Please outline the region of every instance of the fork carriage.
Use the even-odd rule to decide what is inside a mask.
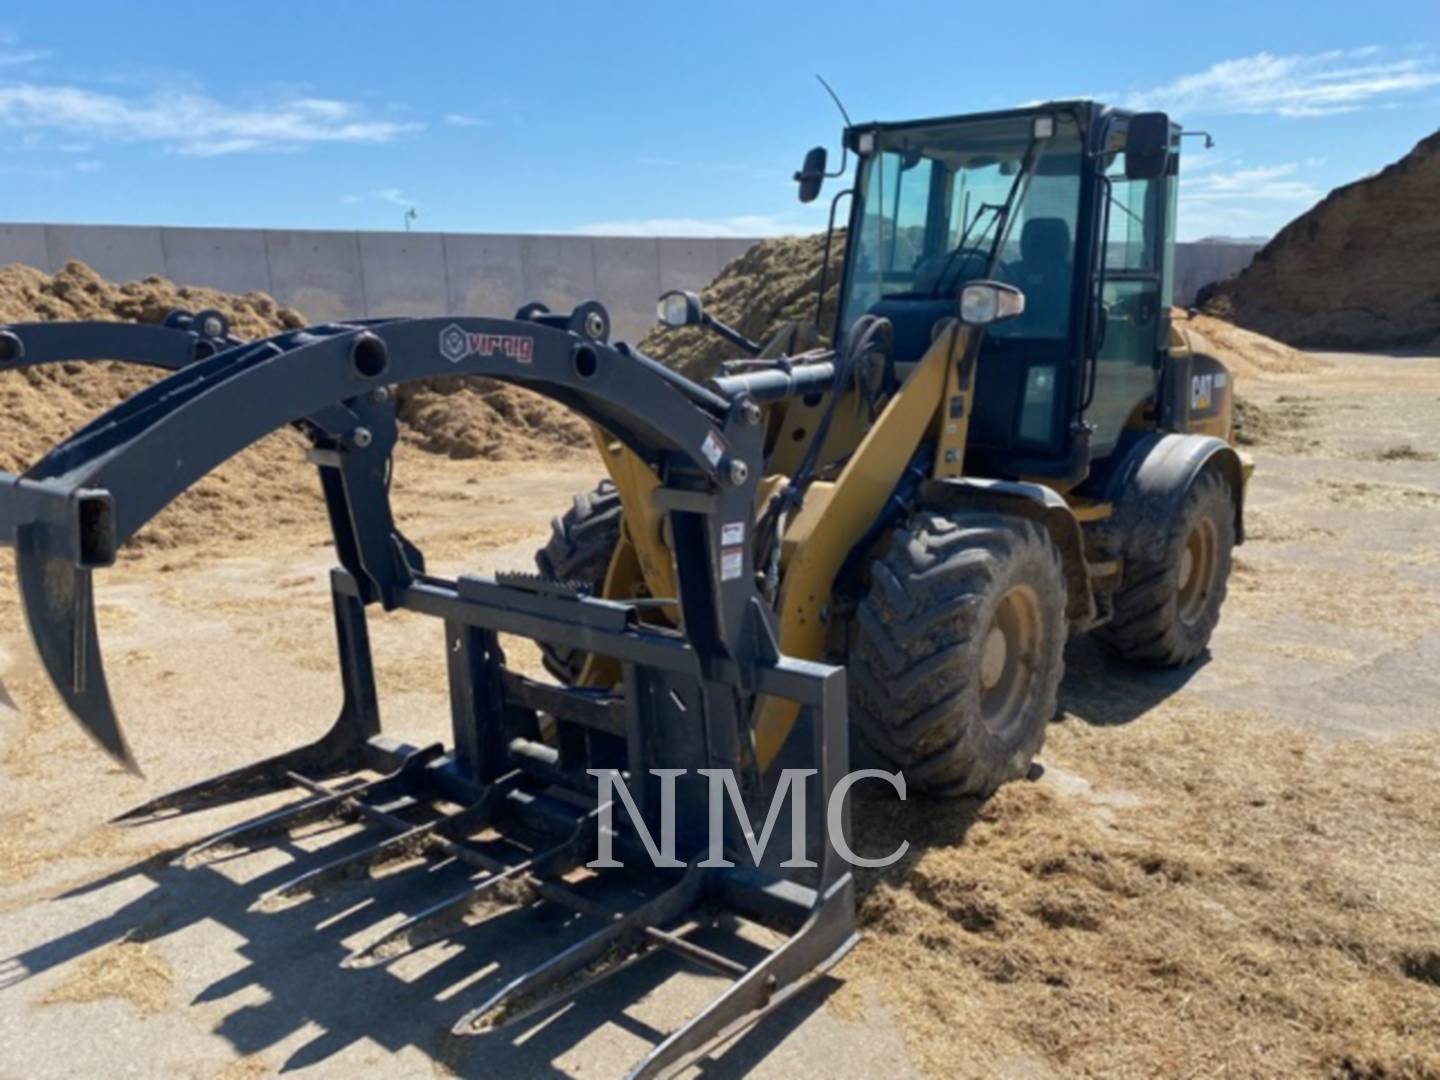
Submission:
[[[531,305],[512,320],[450,317],[324,324],[248,343],[234,339],[219,312],[175,313],[163,327],[107,323],[24,324],[0,328],[0,370],[63,361],[123,359],[171,372],[80,429],[20,476],[0,476],[0,542],[13,544],[24,607],[42,664],[71,713],[111,757],[138,772],[110,699],[94,615],[92,577],[141,526],[210,470],[279,426],[293,423],[311,442],[340,565],[330,574],[343,704],[330,730],[316,742],[158,797],[114,819],[129,826],[279,791],[295,791],[300,800],[211,837],[182,857],[190,865],[218,847],[248,846],[307,822],[337,817],[364,824],[380,837],[361,851],[311,866],[267,896],[269,902],[298,898],[419,853],[459,861],[476,871],[467,887],[406,919],[349,960],[370,964],[443,933],[475,905],[542,900],[588,917],[596,929],[458,1018],[457,1034],[513,1024],[660,950],[732,980],[728,988],[636,1065],[631,1076],[659,1076],[779,1004],[844,955],[856,943],[853,876],[823,826],[806,839],[817,867],[798,873],[754,865],[740,840],[750,825],[727,817],[725,849],[734,866],[708,866],[708,782],[701,769],[732,770],[751,810],[767,808],[779,769],[759,767],[749,720],[758,696],[791,701],[807,719],[818,783],[810,785],[810,822],[821,822],[848,764],[844,669],[780,654],[771,612],[759,594],[749,546],[735,547],[733,528],[754,519],[763,437],[747,395],[701,387],[624,345],[610,345],[605,308],[589,301],[565,316]],[[398,430],[393,385],[449,374],[491,377],[535,390],[567,405],[635,453],[658,478],[652,498],[674,540],[677,629],[641,620],[641,607],[518,573],[437,578],[393,520],[387,489]],[[433,616],[444,622],[452,730],[452,748],[408,746],[383,735],[365,611],[374,604]],[[614,687],[555,686],[508,669],[499,634],[515,634],[612,659],[621,675]],[[786,936],[765,958],[749,967],[690,939],[716,909],[764,924]],[[663,833],[659,769],[685,771],[675,780],[676,870],[653,866],[639,833]],[[622,869],[598,871],[599,877],[622,876],[630,905],[593,897],[575,881],[595,858],[603,818]],[[498,860],[476,837],[514,829],[539,839],[519,861]],[[634,797],[638,822],[622,801],[599,805],[596,770],[616,770]]]

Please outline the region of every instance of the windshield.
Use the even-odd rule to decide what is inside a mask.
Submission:
[[[860,208],[841,311],[841,332],[880,301],[954,296],[962,283],[986,275],[998,233],[1004,233],[993,277],[1019,286],[1028,295],[1025,315],[989,329],[994,336],[1062,338],[1068,334],[1082,158],[1080,136],[1073,118],[1057,115],[1055,135],[1038,146],[1030,183],[1016,186],[1031,142],[1032,114],[1002,119],[953,122],[877,133],[878,149],[864,160],[856,183]],[[1019,196],[1006,224],[1004,210],[1013,190]]]

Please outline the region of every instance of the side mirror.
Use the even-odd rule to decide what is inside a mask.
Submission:
[[[672,327],[678,327],[701,324],[704,319],[703,306],[699,295],[691,291],[673,290],[662,294],[657,304],[657,318],[660,323]]]
[[[1162,112],[1136,113],[1129,119],[1125,150],[1126,162],[1126,179],[1131,180],[1153,180],[1164,176],[1168,169],[1171,151],[1170,121],[1168,115]]]
[[[823,146],[817,146],[807,152],[801,170],[793,175],[799,186],[798,198],[801,203],[813,202],[819,195],[826,174],[827,152]]]
[[[959,308],[959,319],[966,325],[983,327],[1019,316],[1025,312],[1025,296],[1021,290],[1011,285],[995,281],[979,281],[966,284],[960,291]]]

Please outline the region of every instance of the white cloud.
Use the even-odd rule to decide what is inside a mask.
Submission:
[[[99,171],[104,168],[104,163],[99,160],[89,159],[75,162],[73,167],[76,172],[94,172]]]
[[[1182,173],[1180,220],[1182,239],[1219,235],[1243,236],[1270,235],[1287,221],[1320,199],[1325,193],[1305,179],[1305,171],[1323,165],[1323,160],[1314,159],[1259,166],[1247,166],[1238,159],[1220,160],[1228,168]]]
[[[640,218],[593,222],[576,227],[573,231],[578,234],[595,236],[741,238],[784,235],[795,235],[818,231],[814,228],[784,222],[773,216],[765,215],[741,215],[716,219],[688,218]]]
[[[444,116],[445,124],[456,127],[471,127],[484,125],[488,122],[481,118],[461,113],[449,113]]]
[[[374,198],[399,206],[407,208],[415,207],[417,203],[406,196],[402,190],[396,187],[390,187],[371,192]]]
[[[1218,62],[1203,71],[1182,76],[1165,85],[1126,95],[1123,103],[1129,108],[1160,109],[1181,115],[1270,114],[1288,117],[1314,117],[1354,111],[1371,104],[1394,104],[1383,100],[1440,85],[1440,67],[1431,53],[1402,55],[1373,46],[1363,48],[1281,56],[1267,52]]]
[[[259,150],[293,150],[317,143],[385,143],[423,125],[370,119],[351,103],[317,98],[295,98],[260,107],[236,107],[195,92],[160,92],[144,98],[127,98],[72,86],[17,83],[0,87],[0,125],[32,134],[49,129],[69,136],[117,141],[154,142],[187,156],[213,156]]]
[[[1237,200],[1312,202],[1324,195],[1322,191],[1297,176],[1301,168],[1298,163],[1291,162],[1276,165],[1241,168],[1226,172],[1207,172],[1189,179],[1181,179],[1181,199],[1188,203],[1198,203]]]
[[[47,59],[53,54],[47,50],[16,50],[4,48],[0,48],[0,68],[7,67],[21,66]]]

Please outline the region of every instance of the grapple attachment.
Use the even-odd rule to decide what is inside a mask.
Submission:
[[[15,546],[22,600],[43,665],[72,714],[113,759],[136,767],[110,701],[93,613],[92,573],[113,561],[117,548],[192,482],[277,427],[292,423],[310,440],[339,559],[331,581],[343,707],[320,741],[155,798],[115,819],[126,826],[277,792],[294,792],[296,801],[197,843],[180,860],[193,866],[222,849],[250,848],[300,825],[338,818],[365,826],[373,842],[337,858],[319,857],[255,902],[262,911],[302,902],[317,891],[359,885],[385,868],[447,859],[470,870],[469,881],[371,939],[345,963],[372,966],[452,932],[466,919],[534,902],[566,909],[590,928],[578,941],[454,1018],[457,1034],[510,1028],[652,954],[663,951],[733,981],[709,1006],[655,1047],[630,1075],[657,1076],[765,1013],[843,955],[855,943],[853,879],[824,827],[848,759],[843,670],[781,656],[744,537],[753,518],[764,437],[745,401],[692,383],[625,346],[608,344],[608,315],[592,301],[563,316],[530,305],[515,319],[404,319],[321,325],[243,344],[211,313],[175,316],[166,327],[63,323],[0,327],[0,368],[62,360],[117,358],[154,364],[173,372],[82,428],[19,477],[0,476],[0,540]],[[397,428],[392,385],[447,374],[481,375],[522,385],[565,403],[627,447],[655,473],[654,506],[666,516],[675,556],[679,631],[642,621],[637,607],[517,575],[435,577],[395,525],[387,492]],[[416,748],[383,736],[365,615],[370,604],[433,616],[444,623],[454,745]],[[808,868],[784,871],[749,856],[749,824],[713,796],[711,770],[733,776],[754,818],[777,786],[754,756],[751,719],[760,696],[796,702],[811,737],[809,804]],[[613,659],[622,677],[610,688],[563,687],[535,681],[507,667],[499,634],[521,635]],[[778,930],[781,943],[755,964],[696,940],[697,929],[740,917]]]

